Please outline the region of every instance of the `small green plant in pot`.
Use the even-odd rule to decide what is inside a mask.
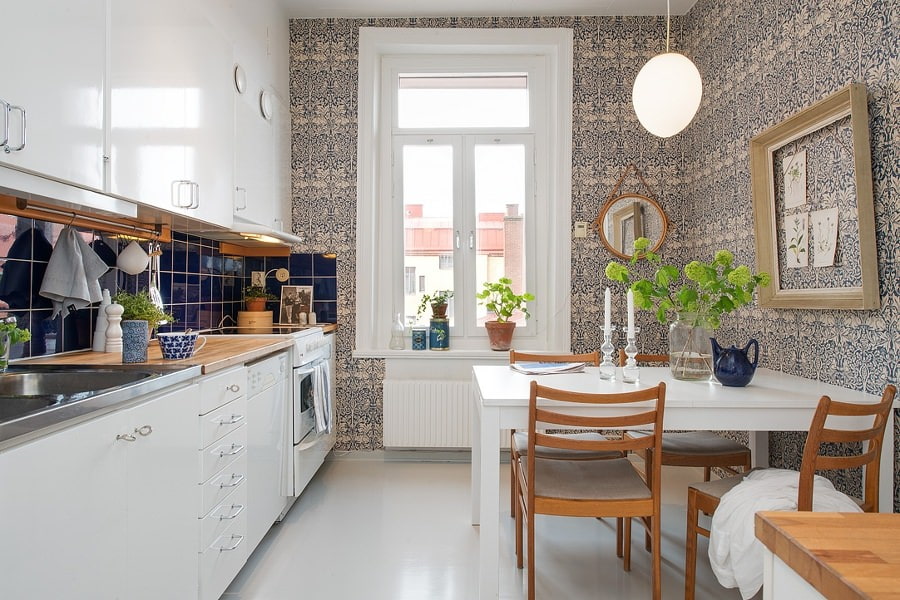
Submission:
[[[112,299],[113,302],[120,304],[123,308],[122,320],[137,320],[146,321],[151,330],[155,331],[160,324],[168,322],[173,323],[176,321],[175,317],[153,303],[148,291],[142,290],[134,294],[122,291],[118,292]]]
[[[14,317],[0,319],[0,373],[4,372],[8,369],[10,348],[17,343],[29,341],[31,338],[30,331],[26,329],[21,329],[17,327],[17,319]]]
[[[243,294],[247,311],[252,311],[256,312],[265,310],[265,305],[267,301],[276,300],[276,296],[268,292],[265,287],[252,285],[244,288]]]
[[[432,318],[446,318],[449,300],[453,297],[453,290],[438,290],[430,294],[424,294],[420,301],[417,312],[417,319],[425,312],[426,307],[430,306],[432,311]]]
[[[475,296],[480,300],[479,304],[484,306],[495,315],[495,319],[487,321],[485,323],[491,349],[499,351],[509,350],[516,323],[510,320],[514,313],[518,311],[525,315],[526,320],[530,315],[526,303],[535,300],[534,295],[527,292],[516,294],[512,288],[512,280],[503,276],[496,282],[484,282],[482,291]]]

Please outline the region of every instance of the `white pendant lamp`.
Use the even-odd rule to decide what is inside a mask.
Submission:
[[[666,138],[679,133],[691,122],[699,107],[702,95],[702,81],[699,72],[693,62],[684,55],[669,51],[669,0],[667,0],[666,41],[666,52],[652,58],[642,67],[635,80],[633,88],[633,105],[639,121],[649,132],[657,136]]]

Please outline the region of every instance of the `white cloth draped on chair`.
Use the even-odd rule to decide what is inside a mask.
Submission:
[[[713,514],[709,547],[709,557],[712,568],[720,584],[728,589],[738,587],[744,600],[751,598],[759,591],[763,581],[763,545],[754,535],[754,514],[759,511],[797,511],[799,472],[781,469],[762,469],[750,473],[734,488],[722,496],[719,506]],[[830,480],[820,476],[814,476],[813,510],[820,512],[863,512],[851,497],[836,490]]]

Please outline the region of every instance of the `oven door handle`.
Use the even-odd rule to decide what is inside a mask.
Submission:
[[[303,376],[311,374],[315,372],[316,367],[322,364],[323,360],[321,359],[317,359],[306,366],[295,368],[294,371],[295,375]]]

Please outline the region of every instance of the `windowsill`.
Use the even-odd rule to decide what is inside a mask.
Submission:
[[[469,360],[473,359],[484,360],[495,360],[505,363],[509,360],[509,351],[498,351],[475,349],[451,349],[446,351],[420,350],[413,350],[409,349],[403,350],[376,349],[374,350],[353,350],[352,355],[353,359],[366,358],[399,359],[406,360]]]

